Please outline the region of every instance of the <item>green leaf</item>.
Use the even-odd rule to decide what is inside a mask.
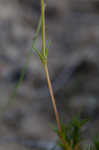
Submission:
[[[81,127],[86,124],[89,120],[90,119],[85,119],[80,122],[80,127]]]
[[[32,48],[37,54],[40,58],[41,61],[43,61],[43,57],[39,50],[37,48],[33,47]]]
[[[32,49],[31,48],[27,56],[26,62],[23,68],[19,79],[15,86],[15,89],[14,87],[10,97],[8,98],[8,102],[6,106],[2,108],[4,109],[1,110],[1,114],[2,113],[7,109],[10,104],[12,104],[12,101],[13,103],[15,99],[17,94],[18,89],[20,86],[24,78],[25,73],[27,70],[30,59],[32,53]],[[36,31],[35,31],[32,43],[32,46],[33,48],[38,37],[41,25],[41,18],[40,16],[39,22],[37,26]]]
[[[39,22],[37,26],[36,30],[34,34],[32,45],[33,47],[38,37],[40,31],[41,23],[41,18],[40,16]]]

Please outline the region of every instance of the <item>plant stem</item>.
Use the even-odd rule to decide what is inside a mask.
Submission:
[[[48,70],[47,64],[45,64],[44,67],[44,69],[46,77],[48,84],[49,91],[51,98],[53,106],[54,111],[56,118],[58,128],[59,132],[61,132],[61,128],[59,116],[57,109],[55,100],[53,92],[51,83]]]
[[[42,54],[45,58],[45,11],[44,2],[45,1],[41,0],[41,16],[42,30]]]
[[[64,146],[65,150],[71,150],[71,149],[68,144],[65,140],[60,134],[62,133],[62,130],[59,116],[56,105],[55,98],[53,93],[52,86],[49,74],[47,64],[48,63],[44,64],[44,69],[46,77],[46,79],[48,83],[49,92],[50,94],[53,107],[53,108],[55,115],[58,129],[59,133],[59,136],[60,140]]]
[[[62,131],[59,115],[57,109],[55,100],[52,88],[51,81],[49,75],[47,64],[47,59],[45,55],[45,12],[44,8],[45,10],[44,5],[44,0],[41,0],[41,15],[42,29],[42,54],[43,60],[41,61],[43,65],[46,77],[46,79],[48,83],[49,92],[50,94],[53,107],[53,108],[55,115],[58,129],[59,133],[59,136],[60,140],[64,146],[65,150],[71,150],[68,145],[68,144],[62,136],[61,135]]]
[[[60,132],[61,130],[61,128],[59,116],[56,105],[54,96],[51,83],[48,70],[47,63],[47,59],[44,64],[43,64],[46,77],[48,84],[50,94],[53,106],[54,112],[56,117],[57,125]],[[45,17],[44,4],[44,0],[41,0],[41,14],[42,28],[42,54],[44,58],[45,56]]]

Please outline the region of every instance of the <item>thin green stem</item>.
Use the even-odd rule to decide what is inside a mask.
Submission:
[[[1,117],[3,113],[7,110],[8,106],[15,102],[15,97],[16,99],[18,89],[20,86],[24,78],[26,72],[29,64],[30,58],[32,55],[33,50],[31,49],[28,54],[27,57],[26,63],[25,64],[23,68],[19,79],[15,86],[15,87],[12,92],[9,98],[8,97],[8,101],[6,105],[7,106],[5,106],[2,108],[0,108],[1,109],[0,113],[0,117]],[[34,35],[32,43],[32,49],[34,47],[39,34],[41,25],[41,17],[40,17],[36,30],[34,34]]]
[[[44,2],[45,1],[41,0],[41,15],[42,29],[42,54],[45,58],[45,9]]]

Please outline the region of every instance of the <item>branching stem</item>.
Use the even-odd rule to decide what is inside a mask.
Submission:
[[[51,83],[48,70],[47,63],[47,59],[44,64],[43,62],[43,64],[45,73],[48,84],[48,86],[51,98],[52,102],[55,115],[57,123],[57,125],[60,132],[61,130],[61,128],[59,116],[56,105],[54,96]],[[42,28],[42,56],[45,57],[45,19],[44,4],[44,0],[41,0],[41,14]]]
[[[60,140],[64,146],[65,150],[71,150],[68,145],[68,144],[62,136],[61,135],[62,131],[59,115],[57,109],[55,100],[52,87],[51,82],[49,75],[47,64],[47,61],[45,49],[45,9],[44,0],[41,0],[41,15],[42,29],[42,57],[43,61],[42,59],[41,61],[43,65],[46,77],[46,78],[48,85],[49,91],[51,98],[52,103],[54,112],[55,114],[57,125],[59,133],[59,136]]]

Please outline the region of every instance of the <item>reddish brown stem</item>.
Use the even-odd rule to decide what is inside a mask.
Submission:
[[[58,128],[59,132],[61,132],[61,128],[59,116],[57,109],[55,100],[52,88],[51,81],[49,75],[47,64],[45,64],[44,67],[46,77],[48,84],[49,91],[51,98],[54,111],[55,115]]]
[[[71,149],[65,140],[61,135],[62,131],[60,120],[56,105],[56,104],[53,92],[51,82],[49,75],[47,64],[46,62],[44,65],[44,69],[46,77],[48,84],[49,91],[51,98],[52,103],[54,112],[55,114],[57,125],[59,133],[59,137],[61,141],[64,146],[65,150],[71,150]]]

